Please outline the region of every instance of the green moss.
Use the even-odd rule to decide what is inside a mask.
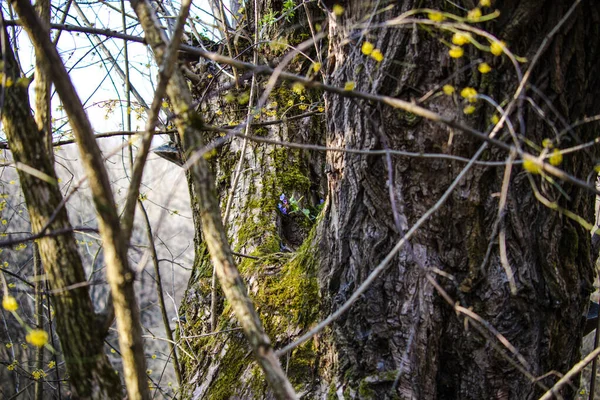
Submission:
[[[264,398],[267,390],[268,386],[265,379],[261,369],[256,363],[252,368],[251,373],[251,377],[248,383],[252,394],[256,398]]]
[[[275,149],[273,153],[274,165],[276,169],[276,180],[277,186],[281,188],[286,194],[296,192],[304,193],[309,191],[311,183],[306,170],[301,166],[300,161],[302,157],[299,149],[290,149],[281,147]]]
[[[329,387],[329,389],[327,395],[327,400],[336,400],[338,399],[337,394],[337,390],[336,386],[334,382],[332,382]]]
[[[353,367],[351,367],[345,371],[344,374],[344,381],[347,382],[351,382],[356,380],[357,378],[358,380],[358,375],[356,369]]]
[[[222,400],[229,399],[234,393],[234,389],[239,388],[239,379],[248,364],[249,358],[247,357],[248,351],[243,343],[246,341],[241,337],[231,337],[228,343],[229,347],[220,361],[221,368],[219,370],[216,381],[211,384],[208,394],[208,398],[212,400]]]
[[[279,243],[273,238],[269,239],[254,252],[254,254],[264,254],[259,260],[249,259],[244,259],[238,268],[245,275],[260,276],[260,285],[253,294],[253,299],[259,311],[269,337],[274,337],[284,331],[291,326],[300,326],[303,330],[316,320],[318,309],[318,286],[316,276],[316,258],[312,247],[313,233],[300,248],[296,254],[272,252],[274,246],[279,247]],[[269,255],[265,250],[271,251]]]
[[[368,382],[364,379],[360,382],[358,389],[359,398],[362,399],[372,399],[374,398],[376,394],[374,390],[370,388],[370,386]]]
[[[241,248],[250,243],[260,243],[256,249],[252,251],[252,255],[261,255],[279,251],[279,240],[275,224],[273,220],[273,216],[276,206],[274,195],[268,196],[263,195],[260,199],[248,201],[244,214],[248,216],[245,222],[239,229],[237,233],[237,249]]]
[[[251,282],[249,291],[267,333],[276,347],[280,347],[280,343],[290,341],[288,333],[307,329],[317,321],[319,306],[319,293],[316,274],[318,256],[313,246],[314,232],[310,232],[296,253],[280,253],[282,240],[277,220],[279,196],[283,192],[290,196],[308,195],[311,185],[303,151],[275,147],[264,153],[260,146],[256,145],[254,155],[258,166],[256,174],[261,173],[259,186],[254,186],[255,179],[250,179],[250,188],[245,188],[250,197],[239,211],[245,218],[236,231],[236,236],[231,238],[236,251],[249,251],[252,256],[259,256],[259,260],[243,258],[238,267],[241,274]],[[222,356],[220,351],[224,337],[220,335],[192,340],[188,349],[200,359],[184,360],[184,371],[197,372],[197,365],[207,367],[209,357],[217,357],[213,365],[220,364],[217,381],[212,383],[207,397],[211,399],[222,399],[245,394],[239,391],[239,376],[249,369],[251,376],[244,384],[247,391],[257,398],[263,397],[267,388],[263,374],[251,357],[246,357],[248,351],[245,338],[238,332],[227,339],[229,347]],[[206,332],[207,319],[200,314],[209,312],[206,298],[210,293],[212,269],[208,253],[205,248],[199,247],[201,257],[197,256],[190,285],[204,298],[204,303],[182,306],[181,310],[189,309],[192,316],[189,326],[190,332]],[[303,385],[312,381],[317,357],[314,341],[308,341],[293,351],[287,364],[288,374],[293,385],[300,390]],[[231,175],[239,156],[223,149],[218,159],[218,183],[221,194],[231,185]],[[230,304],[224,299],[218,323],[219,331],[237,326]],[[299,95],[285,87],[276,90],[275,99],[279,105],[278,112],[286,111],[288,98],[298,102]],[[305,225],[298,236],[300,242],[309,231],[308,226],[313,224],[308,219],[298,215]],[[274,131],[260,126],[252,132],[257,135],[272,135]],[[266,166],[266,158],[273,158],[273,162]],[[230,109],[236,105],[226,105]],[[289,130],[294,130],[290,122]],[[295,114],[288,111],[287,116]]]
[[[257,127],[253,128],[253,134],[256,136],[268,136],[269,131],[268,130],[266,127]]]
[[[276,342],[279,336],[298,327],[304,330],[311,326],[317,320],[319,307],[319,294],[316,273],[316,255],[313,247],[314,229],[296,254],[278,252],[264,255],[259,260],[245,259],[240,265],[240,270],[244,275],[259,276],[260,285],[252,291],[252,297],[260,316],[267,334]],[[300,346],[292,352],[287,366],[289,379],[298,388],[310,380],[315,367],[317,355],[312,339]]]
[[[218,162],[217,185],[219,187],[226,188],[230,188],[231,184],[231,177],[233,172],[234,172],[237,160],[239,157],[239,153],[232,154],[229,149],[224,147],[220,149],[218,157]]]
[[[415,114],[405,111],[401,110],[397,110],[396,112],[398,120],[399,121],[408,127],[413,127],[417,125],[422,119],[423,118]]]

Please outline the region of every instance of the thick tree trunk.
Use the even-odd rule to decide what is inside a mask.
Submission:
[[[565,373],[578,359],[582,327],[593,276],[589,233],[576,222],[536,201],[528,176],[520,166],[513,167],[503,225],[508,261],[513,271],[517,294],[511,294],[508,277],[501,262],[496,225],[504,167],[474,166],[446,202],[395,257],[386,270],[352,308],[333,325],[282,360],[298,392],[311,399],[344,394],[348,398],[409,398],[430,399],[533,398],[557,379],[553,376],[534,384],[521,370],[537,377],[554,370]],[[328,201],[316,227],[308,237],[299,222],[276,211],[279,193],[305,195],[319,184],[319,174],[309,174],[315,154],[256,145],[246,157],[251,172],[244,175],[236,196],[229,231],[235,249],[263,257],[241,263],[271,339],[285,345],[343,304],[407,231],[441,196],[466,164],[442,159],[371,156],[328,152],[326,165]],[[380,64],[361,53],[362,21],[377,25],[419,6],[465,15],[450,3],[434,0],[425,3],[408,1],[382,11],[379,2],[345,2],[342,16],[329,15],[328,84],[340,87],[353,80],[360,91],[383,94],[407,100],[417,99],[446,79],[457,88],[471,87],[500,103],[511,99],[519,83],[507,56],[496,57],[467,45],[464,59],[452,60],[440,38],[450,41],[448,32],[440,32],[430,25],[380,28],[366,31],[364,38],[381,50],[385,58]],[[527,101],[522,104],[522,124],[515,113],[510,116],[522,138],[540,147],[525,149],[536,155],[546,137],[561,149],[596,137],[598,129],[586,125],[558,138],[552,127],[565,128],[555,110],[571,123],[600,110],[591,95],[599,91],[597,9],[584,1],[550,42],[533,72],[527,94],[547,114],[543,119]],[[466,134],[383,105],[353,100],[326,93],[327,146],[344,148],[391,149],[472,157],[482,143]],[[200,359],[186,361],[187,391],[193,398],[270,397],[248,356],[242,335],[235,331],[213,337],[185,340]],[[556,26],[572,4],[560,1],[505,2],[495,4],[501,12],[499,19],[478,25],[505,41],[512,52],[532,60],[545,36]],[[182,311],[189,320],[179,333],[183,336],[209,332],[210,266],[199,239],[195,267]],[[595,198],[587,191],[559,181],[560,189],[537,176],[532,176],[543,196],[591,222]],[[473,115],[463,116],[463,98],[442,95],[431,98],[424,106],[482,131],[488,130],[494,109],[480,100]],[[430,283],[431,276],[461,306],[472,310],[495,327],[521,354],[520,360],[501,344],[494,333],[460,317]],[[303,127],[285,125],[263,132],[266,136],[317,143],[318,120]],[[592,151],[566,156],[560,167],[577,177],[585,176],[594,168]],[[235,142],[218,153],[219,182],[225,194],[238,147]],[[461,72],[463,67],[476,58],[484,58],[494,70],[485,76],[479,73],[476,65]],[[507,152],[491,147],[482,155],[485,160],[506,160]],[[291,242],[301,243],[295,255],[276,254],[281,243]],[[235,327],[226,306],[221,317],[220,330]],[[397,212],[395,219],[390,200],[390,183]],[[299,179],[286,187],[287,176]],[[287,166],[299,166],[293,176]]]
[[[436,279],[461,306],[471,308],[500,331],[522,354],[532,375],[539,376],[553,370],[565,373],[577,360],[582,326],[593,275],[589,231],[536,201],[525,173],[518,167],[513,172],[504,223],[508,259],[515,274],[517,295],[511,295],[497,246],[492,244],[490,257],[484,262],[489,240],[498,241],[493,233],[504,168],[478,167],[472,170],[446,203],[395,258],[388,269],[346,316],[336,323],[329,338],[337,387],[369,397],[392,397],[392,383],[401,369],[397,393],[402,398],[533,398],[540,390],[490,346],[498,343],[490,331],[488,340],[464,325],[425,277],[434,267],[454,276],[454,281],[437,275]],[[326,301],[325,312],[333,311],[349,296],[413,223],[436,202],[465,164],[455,162],[400,158],[393,159],[393,194],[398,205],[402,230],[395,228],[391,211],[385,160],[353,155],[329,154],[329,203],[322,225],[320,282]],[[447,48],[417,29],[384,29],[373,32],[373,42],[386,56],[379,67],[343,41],[356,23],[374,11],[375,3],[354,2],[330,27],[331,84],[339,86],[352,79],[359,90],[416,99],[467,63],[448,58]],[[339,96],[327,95],[328,146],[382,148],[388,142],[391,148],[422,152],[441,152],[470,158],[481,144],[469,136],[388,108],[352,102]],[[592,16],[598,11],[583,3],[548,47],[534,72],[532,83],[548,97],[556,109],[571,122],[600,110],[588,94],[598,90],[596,40]],[[570,3],[537,1],[503,5],[499,21],[483,25],[509,44],[512,51],[532,59],[544,36],[561,20]],[[492,58],[489,54],[484,56],[495,70],[488,75],[479,74],[474,67],[451,81],[458,88],[471,86],[500,103],[511,98],[518,82],[507,59]],[[570,185],[560,184],[572,201],[568,201],[553,187],[536,178],[546,197],[592,221],[594,196]],[[528,105],[524,105],[524,138],[539,145],[545,137],[555,138],[551,128]],[[592,158],[583,153],[567,158],[561,168],[580,176],[592,171]],[[472,127],[485,131],[493,111],[490,106],[479,105],[475,114],[463,120]],[[431,101],[428,107],[446,115],[460,115],[463,106],[454,104],[451,97],[443,96]],[[382,22],[423,4],[403,1],[401,8],[374,15],[372,23]],[[594,139],[596,128],[584,128],[576,133],[583,141]],[[506,154],[493,148],[485,153],[485,159],[504,159]],[[560,138],[560,148],[577,143],[571,135]],[[472,48],[465,53],[470,60],[483,55]],[[425,6],[445,9],[444,2],[431,2]],[[544,104],[551,121],[558,120]],[[501,344],[500,351],[515,359]],[[533,100],[543,104],[539,96],[532,94]],[[553,377],[541,382],[551,386]],[[448,12],[462,13],[449,7]]]

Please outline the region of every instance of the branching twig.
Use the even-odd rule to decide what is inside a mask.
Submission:
[[[159,80],[149,112],[146,128],[133,168],[129,190],[123,212],[122,226],[124,234],[124,238],[127,242],[131,235],[135,212],[135,207],[138,200],[140,186],[144,169],[155,129],[158,122],[159,113],[164,95],[167,89],[167,86],[175,67],[178,49],[189,11],[191,0],[183,0],[181,6],[180,14],[179,14],[176,28],[168,48],[166,50],[163,61],[159,70]]]
[[[558,395],[558,391],[560,390],[579,374],[585,367],[600,355],[600,347],[597,347],[589,354],[575,365],[551,388],[544,395],[539,398],[539,400],[549,400]]]

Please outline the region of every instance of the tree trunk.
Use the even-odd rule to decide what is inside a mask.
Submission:
[[[504,173],[504,167],[480,165],[473,167],[442,206],[398,253],[383,273],[349,311],[323,332],[282,359],[298,392],[309,398],[343,395],[347,398],[407,398],[430,399],[533,398],[558,379],[553,375],[534,383],[530,379],[554,371],[565,373],[578,359],[584,318],[594,275],[589,232],[574,220],[541,204],[535,197],[527,173],[519,166],[513,167],[501,229],[495,229]],[[319,186],[320,173],[310,173],[311,166],[318,165],[318,154],[255,144],[246,157],[250,170],[241,181],[230,222],[230,240],[239,252],[254,252],[261,260],[244,260],[241,265],[274,345],[287,344],[320,320],[339,308],[415,222],[438,201],[466,164],[462,162],[437,159],[371,156],[329,151],[326,162],[327,203],[311,235],[297,218],[277,211],[279,193],[305,195]],[[407,1],[381,11],[379,2],[342,2],[345,9],[340,17],[329,13],[329,49],[326,80],[332,86],[343,87],[349,80],[356,83],[355,90],[415,101],[446,79],[459,90],[469,86],[501,103],[511,100],[519,83],[510,60],[466,45],[464,58],[450,59],[446,43],[452,34],[427,24],[365,30],[357,25],[369,20],[372,27],[420,6],[465,15],[450,3],[435,0],[424,2]],[[510,115],[525,150],[538,155],[546,137],[559,149],[595,139],[598,129],[585,124],[566,134],[556,135],[566,127],[557,113],[571,123],[600,111],[592,96],[599,91],[597,9],[584,1],[551,39],[534,69],[526,95],[531,97]],[[387,106],[325,93],[327,146],[340,148],[391,149],[472,157],[482,142],[467,134]],[[186,341],[200,359],[186,361],[187,393],[194,398],[261,398],[270,396],[251,362],[242,335],[237,331]],[[520,66],[527,69],[544,39],[566,14],[571,2],[553,1],[497,2],[500,18],[477,25],[505,41],[511,51],[530,60]],[[180,336],[208,333],[209,263],[199,239],[194,271],[182,310],[188,319]],[[593,220],[594,195],[573,185],[531,175],[542,196],[589,221]],[[464,98],[439,94],[430,98],[423,106],[482,131],[489,132],[494,108],[479,99],[474,114],[463,116]],[[318,144],[319,119],[302,126],[280,125],[261,133],[267,136]],[[488,322],[516,348],[519,358],[503,346],[494,332],[457,314],[431,283],[431,277],[456,301]],[[565,155],[561,170],[585,178],[594,168],[595,150]],[[226,190],[238,146],[235,141],[216,156],[220,187]],[[505,239],[507,258],[514,275],[516,293],[512,293],[498,244],[499,230]],[[361,34],[385,55],[381,64],[361,53]],[[508,152],[491,146],[482,155],[483,160],[506,160]],[[483,76],[476,67],[461,69],[479,57],[491,64],[492,72]],[[235,327],[225,306],[218,326],[221,330]],[[280,253],[287,239],[295,253]],[[394,217],[390,192],[397,211]]]
[[[2,59],[7,79],[13,82],[4,88],[2,121],[14,161],[23,165],[18,171],[20,183],[25,197],[33,234],[52,233],[37,240],[38,246],[46,276],[52,290],[51,303],[56,310],[56,329],[60,339],[62,353],[66,363],[73,395],[83,398],[96,399],[115,399],[121,397],[120,381],[103,350],[103,338],[95,326],[96,319],[83,268],[66,210],[61,204],[62,197],[45,138],[40,132],[31,113],[27,94],[28,80],[19,76],[19,71],[5,30],[2,36],[4,52]],[[31,169],[25,173],[25,166]],[[35,177],[30,171],[37,172]]]

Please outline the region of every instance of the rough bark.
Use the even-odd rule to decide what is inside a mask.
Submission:
[[[485,328],[482,334],[443,300],[427,278],[431,275],[460,305],[484,318],[515,346],[533,377],[555,370],[564,373],[578,360],[582,329],[593,276],[589,232],[564,215],[545,207],[535,198],[524,170],[514,166],[503,223],[509,262],[515,273],[516,295],[511,294],[494,233],[504,168],[479,166],[471,170],[446,203],[395,258],[387,270],[349,311],[328,329],[284,360],[294,367],[287,372],[299,391],[309,398],[343,395],[347,398],[535,398],[542,390],[506,359],[519,363]],[[260,256],[260,260],[241,263],[268,332],[285,345],[317,321],[317,315],[325,316],[339,308],[405,233],[439,198],[465,165],[456,161],[393,157],[391,183],[385,157],[328,152],[326,167],[328,200],[318,225],[301,246],[295,255],[282,259],[275,248],[262,245],[285,239],[287,219],[276,211],[276,197],[288,175],[270,155],[280,151],[255,145],[246,162],[262,176],[246,175],[233,208],[230,236],[234,248]],[[368,20],[377,25],[416,7],[427,7],[464,15],[449,2],[403,2],[384,11],[377,9],[378,2],[344,2],[343,16],[329,15],[328,83],[341,88],[349,81],[357,82],[356,90],[393,96],[405,100],[417,99],[479,56],[493,66],[493,73],[481,75],[476,66],[459,73],[449,82],[458,88],[470,86],[500,102],[511,98],[519,82],[507,57],[494,57],[468,46],[463,60],[449,59],[448,48],[437,39],[445,35],[415,26],[369,30],[365,35],[386,56],[381,65],[360,53],[360,22]],[[388,148],[471,157],[482,143],[460,132],[386,106],[325,93],[328,147],[378,149]],[[598,10],[584,1],[545,49],[530,81],[566,120],[572,122],[600,111],[592,96],[598,92]],[[215,337],[185,340],[199,357],[183,365],[189,384],[187,392],[191,398],[267,398],[271,396],[255,375],[252,363],[244,356],[244,343],[235,331]],[[563,1],[498,2],[500,19],[480,25],[507,43],[512,51],[531,60],[545,37],[558,23],[572,4]],[[523,106],[523,124],[515,123],[520,134],[538,146],[549,136],[560,149],[596,138],[598,128],[583,125],[573,133],[557,138],[550,124],[564,127],[544,98],[528,88],[527,93],[546,112],[543,119],[525,102]],[[188,321],[179,334],[194,335],[208,332],[209,267],[203,244],[198,240],[194,270],[182,310]],[[594,196],[578,187],[558,182],[567,197],[538,176],[533,177],[544,196],[590,221],[593,219]],[[445,116],[453,116],[476,129],[486,132],[493,109],[479,102],[475,114],[463,117],[461,97],[435,96],[425,106]],[[566,156],[560,168],[581,178],[593,170],[594,151]],[[269,137],[317,141],[303,127],[284,126],[264,133]],[[235,142],[217,153],[219,182],[227,187]],[[318,179],[306,172],[311,164],[305,153],[282,150],[290,165],[302,165],[300,176],[317,185]],[[297,287],[288,280],[291,270],[298,274],[293,281],[318,282],[320,297],[313,294],[310,282],[297,292],[281,289]],[[484,153],[485,160],[506,160],[507,152],[492,146]],[[315,302],[319,310],[303,320],[283,317],[306,312]],[[396,224],[390,205],[390,183],[400,218]],[[220,329],[232,327],[227,307],[220,318]],[[548,387],[558,379],[552,375],[540,382]],[[446,273],[446,277],[433,274],[434,267]],[[492,251],[484,264],[490,241]],[[247,241],[247,227],[254,241]]]
[[[99,399],[120,399],[119,387],[120,383],[103,350],[103,338],[97,334],[94,310],[90,297],[83,268],[66,210],[60,206],[62,198],[51,159],[44,140],[30,111],[27,89],[28,81],[20,76],[5,31],[2,36],[5,41],[2,46],[5,50],[3,57],[7,78],[12,80],[13,84],[3,88],[4,98],[2,113],[2,120],[10,148],[15,161],[45,174],[48,180],[42,180],[19,169],[19,177],[26,201],[33,233],[39,233],[48,224],[47,231],[64,231],[64,234],[38,239],[38,246],[46,276],[52,290],[51,302],[56,311],[56,329],[61,341],[61,348],[67,367],[74,394],[82,398]]]
[[[496,245],[484,269],[480,270],[492,234],[503,173],[502,168],[478,168],[472,171],[447,203],[415,237],[411,247],[400,252],[388,270],[343,319],[335,323],[328,341],[332,345],[330,358],[336,360],[332,373],[337,389],[367,397],[392,397],[391,387],[397,372],[403,368],[396,395],[406,398],[534,398],[540,390],[497,353],[475,330],[466,327],[426,280],[425,269],[436,268],[453,275],[457,282],[436,278],[453,297],[491,323],[520,351],[535,377],[553,370],[565,373],[578,359],[582,324],[593,275],[588,232],[580,226],[536,201],[523,170],[513,171],[504,223],[509,261],[515,272],[517,294],[511,296]],[[320,284],[328,301],[327,311],[334,311],[399,239],[400,233],[392,223],[384,160],[359,156],[329,154],[329,205],[322,223]],[[358,89],[407,98],[419,97],[464,64],[449,59],[446,48],[417,30],[378,29],[374,43],[387,57],[378,69],[367,62],[362,72],[357,67],[365,58],[342,41],[355,23],[372,11],[375,3],[352,2],[330,28],[331,82],[338,86],[354,79]],[[479,143],[456,132],[451,142],[449,129],[378,106],[363,104],[365,112],[354,103],[338,96],[326,96],[329,146],[381,148],[387,140],[390,147],[423,152],[442,152],[471,157]],[[587,94],[598,90],[594,22],[598,11],[584,2],[552,42],[534,72],[533,82],[569,122],[598,113],[598,107]],[[435,202],[464,165],[454,163],[394,158],[394,194],[404,228],[409,226]],[[513,52],[532,58],[545,35],[556,25],[571,4],[555,1],[500,3],[501,19],[484,26],[509,44]],[[500,102],[510,97],[517,84],[507,59],[488,58],[495,71],[484,77],[473,68],[452,81],[456,87],[472,86]],[[593,221],[593,196],[568,184],[561,184],[571,201],[538,180],[545,196]],[[555,137],[545,121],[527,106],[524,110],[525,132],[519,132],[538,145],[546,137]],[[402,7],[374,16],[373,22],[383,21],[420,5],[460,13],[442,2],[403,2]],[[580,175],[592,170],[592,160],[586,153],[567,158],[562,166],[567,171]],[[434,99],[428,106],[442,113],[460,115],[461,105],[455,105],[448,96]],[[492,111],[481,105],[475,115],[465,119],[468,124],[485,131]],[[582,141],[595,137],[596,128],[586,127],[577,132]],[[484,158],[502,160],[507,154],[492,148]],[[571,135],[560,140],[561,148],[577,142]],[[553,377],[541,381],[550,386]],[[466,56],[477,57],[472,48]],[[533,94],[534,101],[544,102]]]

